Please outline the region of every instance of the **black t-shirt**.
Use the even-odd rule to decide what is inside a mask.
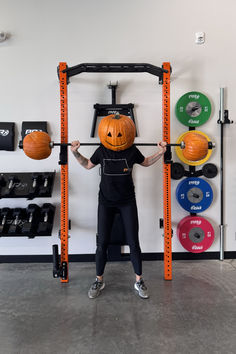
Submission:
[[[125,150],[121,151],[113,151],[106,148],[102,145],[94,152],[90,160],[94,165],[101,164],[101,178],[99,196],[99,201],[104,204],[109,205],[121,204],[129,202],[135,199],[134,186],[132,176],[132,168],[135,163],[141,164],[145,158],[139,150],[133,145],[129,148]]]

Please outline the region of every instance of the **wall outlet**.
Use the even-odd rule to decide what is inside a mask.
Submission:
[[[198,44],[204,44],[205,42],[205,32],[198,32],[196,33],[195,34],[195,43]]]

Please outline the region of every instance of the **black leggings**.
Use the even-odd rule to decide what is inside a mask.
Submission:
[[[136,202],[134,201],[127,204],[119,205],[115,207],[106,206],[100,203],[98,207],[98,235],[97,239],[96,260],[96,266],[97,276],[102,276],[103,274],[107,259],[107,249],[110,242],[111,232],[115,214],[119,212],[123,222],[126,239],[128,244],[130,248],[130,255],[135,274],[140,275],[142,274],[142,270],[141,251],[139,243],[138,234],[139,225],[138,224],[138,218]]]

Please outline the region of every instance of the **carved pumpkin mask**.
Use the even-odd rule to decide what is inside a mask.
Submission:
[[[124,150],[132,146],[136,134],[136,130],[135,125],[131,118],[124,115],[113,114],[103,118],[100,123],[98,129],[98,133],[101,143],[107,148],[114,151],[119,151]]]

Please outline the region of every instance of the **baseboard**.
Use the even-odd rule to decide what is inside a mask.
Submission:
[[[0,255],[0,263],[52,263],[52,255]],[[219,260],[220,256],[220,252],[206,252],[197,254],[185,252],[173,252],[172,255],[172,259],[175,260]],[[95,254],[74,254],[69,256],[69,262],[95,262]],[[145,261],[160,261],[164,259],[163,253],[142,253],[142,259]],[[116,259],[111,259],[108,261],[129,261],[130,259],[129,254],[122,254]],[[224,253],[224,259],[236,259],[236,251],[229,251]]]

